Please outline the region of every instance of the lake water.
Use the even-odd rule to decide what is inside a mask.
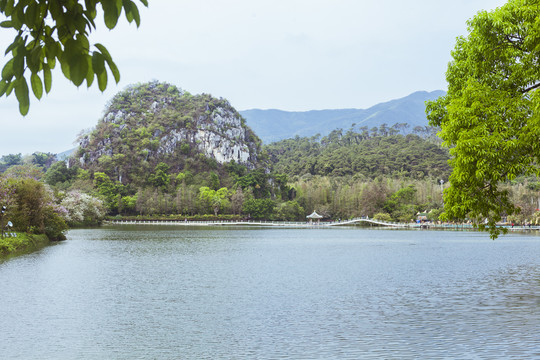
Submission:
[[[311,229],[134,227],[111,227],[69,231],[67,240],[31,254],[0,262],[0,357],[7,359],[466,359],[540,359],[540,237],[512,234],[493,241],[485,234],[475,232],[374,230],[355,228]]]

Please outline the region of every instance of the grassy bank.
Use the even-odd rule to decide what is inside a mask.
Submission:
[[[0,238],[0,258],[5,258],[9,256],[27,253],[38,250],[49,244],[50,240],[47,236],[43,234],[39,235],[28,234],[24,233],[17,233],[17,237],[8,237]]]

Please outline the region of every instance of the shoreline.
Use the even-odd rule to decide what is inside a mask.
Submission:
[[[44,234],[37,235],[24,233],[16,233],[18,236],[0,238],[0,261],[9,259],[10,258],[40,250],[50,244],[51,240]]]

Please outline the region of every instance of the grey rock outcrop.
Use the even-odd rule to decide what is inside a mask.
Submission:
[[[192,95],[171,85],[154,82],[132,87],[116,95],[108,105],[104,115],[94,131],[80,139],[78,154],[80,165],[84,168],[99,168],[98,164],[119,159],[132,162],[130,166],[137,166],[137,162],[147,162],[155,164],[164,161],[177,170],[181,170],[183,162],[186,158],[200,156],[213,159],[221,165],[233,161],[252,169],[258,164],[261,142],[247,125],[238,112],[223,98],[218,99],[206,94]],[[118,177],[123,172],[118,170]]]

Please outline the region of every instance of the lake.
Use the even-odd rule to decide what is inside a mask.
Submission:
[[[0,262],[0,357],[7,359],[467,359],[540,359],[540,237],[523,234],[511,234],[492,241],[486,234],[466,231],[382,230],[355,228],[308,229],[242,228],[204,228],[144,226],[107,226],[97,229],[70,230],[68,239],[37,252]]]

